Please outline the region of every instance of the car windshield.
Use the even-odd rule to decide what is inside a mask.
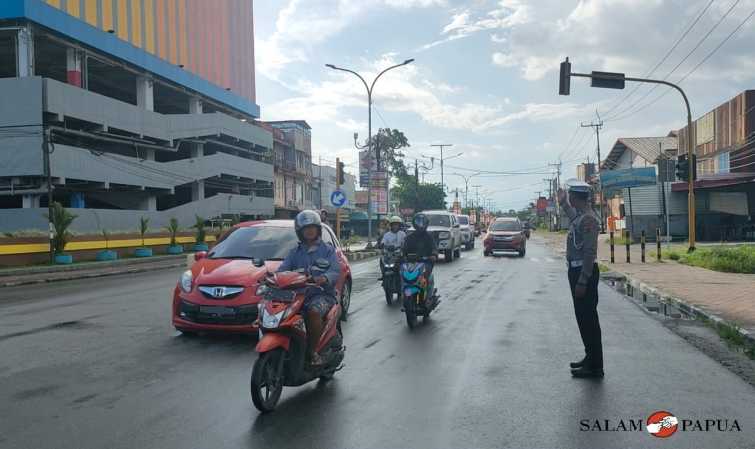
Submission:
[[[500,221],[494,222],[491,226],[491,231],[510,231],[514,232],[522,230],[521,223],[516,221],[510,221]]]
[[[469,223],[469,218],[465,216],[459,216],[458,219],[459,224],[462,225],[468,225]]]
[[[298,243],[298,239],[293,228],[266,226],[243,227],[235,230],[213,248],[208,257],[212,259],[244,259],[267,260],[283,260],[286,256]]]
[[[428,215],[429,222],[429,226],[450,227],[450,219],[448,215]]]

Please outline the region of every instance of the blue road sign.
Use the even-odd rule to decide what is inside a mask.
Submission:
[[[332,205],[337,208],[343,207],[346,204],[347,200],[346,196],[342,190],[336,190],[331,193],[330,200]]]
[[[654,166],[653,167],[639,168],[612,170],[607,170],[600,173],[603,191],[617,190],[625,188],[631,188],[646,185],[651,185],[656,183],[656,175]]]

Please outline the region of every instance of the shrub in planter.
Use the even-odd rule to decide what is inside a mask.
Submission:
[[[117,260],[118,256],[117,252],[109,250],[109,243],[110,235],[108,231],[103,229],[101,233],[105,242],[106,247],[105,250],[99,251],[96,255],[96,261],[110,261]]]
[[[177,244],[176,237],[179,230],[179,225],[178,221],[175,217],[170,219],[167,229],[170,234],[170,245],[167,249],[168,254],[181,254],[183,251],[183,247]]]
[[[196,231],[195,234],[195,244],[193,247],[193,251],[208,251],[209,248],[205,241],[206,239],[205,219],[197,215],[195,217],[196,221],[194,227]]]
[[[145,217],[140,217],[140,226],[139,230],[141,238],[142,243],[142,247],[135,250],[134,255],[137,257],[150,257],[153,253],[151,248],[145,247],[145,234],[148,232],[149,218]]]
[[[52,216],[45,214],[45,217],[52,223],[54,231],[53,239],[51,243],[55,255],[54,259],[55,263],[64,264],[70,264],[73,260],[72,256],[64,253],[65,248],[71,237],[71,235],[68,229],[77,216],[72,214],[58,202],[53,202],[52,207]]]

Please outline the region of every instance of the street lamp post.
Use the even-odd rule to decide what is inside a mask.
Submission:
[[[334,70],[346,72],[353,74],[361,80],[367,90],[368,102],[368,136],[367,145],[369,157],[372,157],[372,124],[371,120],[372,98],[374,88],[376,83],[381,76],[390,70],[410,64],[415,59],[407,59],[402,63],[391,66],[385,69],[378,74],[370,86],[360,74],[352,70],[339,67],[332,64],[326,64],[326,67]],[[372,182],[371,175],[371,163],[368,172],[370,178],[368,182],[368,205],[367,209],[368,221],[368,247],[371,246],[372,236],[372,209],[371,186]],[[375,148],[375,157],[377,168],[380,171],[380,159],[379,148]]]
[[[450,173],[453,175],[459,176],[463,178],[465,183],[465,207],[469,209],[469,199],[468,197],[469,181],[475,176],[482,174],[481,172],[478,172],[467,176],[467,175],[462,174],[458,173]]]
[[[571,64],[568,57],[561,63],[559,93],[560,95],[570,95],[570,77],[577,77],[592,78],[591,86],[604,88],[623,89],[626,81],[667,85],[678,91],[681,95],[685,103],[687,114],[687,157],[691,164],[694,159],[695,146],[692,140],[693,134],[692,127],[691,110],[687,95],[679,86],[670,82],[663,80],[627,77],[623,73],[603,72],[593,72],[589,74],[571,72]],[[689,243],[688,252],[694,252],[696,241],[696,223],[694,181],[696,167],[691,166],[689,172],[687,181],[688,185],[688,213]]]

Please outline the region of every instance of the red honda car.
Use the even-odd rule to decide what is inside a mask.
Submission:
[[[298,243],[293,220],[268,220],[241,223],[235,226],[207,253],[201,252],[195,255],[196,261],[190,269],[183,273],[174,290],[172,312],[172,323],[177,330],[187,334],[203,332],[254,333],[259,330],[255,324],[258,314],[258,304],[261,298],[257,294],[257,288],[267,272],[276,270],[284,258]],[[326,243],[334,246],[341,265],[341,277],[335,287],[344,311],[344,320],[350,304],[352,281],[350,266],[333,231],[327,225],[323,225],[322,239]]]

